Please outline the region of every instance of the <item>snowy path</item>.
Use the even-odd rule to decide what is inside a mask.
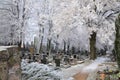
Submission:
[[[94,61],[85,61],[85,63],[76,65],[71,67],[67,69],[63,69],[61,74],[62,74],[65,80],[67,80],[71,77],[73,77],[77,80],[93,80],[89,78],[90,75],[93,74],[94,74],[94,77],[96,73],[95,73],[99,65],[108,60],[108,58],[101,57],[99,58],[98,58]],[[89,79],[86,78],[88,77]],[[80,78],[82,79],[79,79]]]
[[[66,80],[67,80],[72,77],[78,73],[86,66],[90,64],[90,62],[86,61],[84,62],[86,63],[79,64],[74,66],[70,66],[72,67],[66,69],[62,69],[61,75],[63,75],[63,78]]]

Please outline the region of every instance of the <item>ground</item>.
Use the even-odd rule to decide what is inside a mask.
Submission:
[[[107,68],[108,66],[110,70],[111,69],[116,69],[117,67],[115,62],[108,62],[109,60],[109,58],[104,57],[100,57],[98,58],[94,61],[86,59],[84,62],[84,63],[79,64],[71,66],[72,67],[65,68],[61,68],[58,70],[54,69],[56,68],[51,66],[50,68],[48,65],[42,65],[39,63],[28,63],[29,65],[22,66],[23,68],[21,69],[26,69],[23,72],[23,73],[28,73],[29,75],[30,76],[26,78],[29,80],[32,80],[30,79],[34,77],[39,78],[41,77],[41,75],[40,73],[44,73],[45,70],[47,74],[48,72],[47,76],[49,76],[48,80],[55,80],[56,77],[57,78],[60,78],[58,79],[56,79],[56,80],[60,80],[59,79],[62,80],[96,80],[97,74],[97,73],[100,69],[101,71]],[[46,75],[42,75],[42,77],[46,77]],[[31,74],[33,74],[32,77],[31,76]],[[37,71],[34,73],[32,72]],[[27,70],[28,68],[28,72]],[[38,67],[35,67],[36,66]],[[52,73],[49,73],[50,72]],[[27,74],[26,75],[28,76]],[[51,75],[53,76],[50,76]]]

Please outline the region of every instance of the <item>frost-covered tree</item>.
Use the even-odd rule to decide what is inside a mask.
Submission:
[[[0,1],[0,16],[2,19],[1,21],[0,19],[1,25],[1,31],[2,29],[1,39],[0,41],[4,43],[4,42],[13,44],[17,44],[16,43],[21,41],[22,39],[23,41],[23,33],[22,35],[23,31],[24,24],[25,20],[24,22],[25,15],[24,10],[25,12],[24,4],[25,6],[25,0],[2,0],[4,1]]]
[[[15,19],[10,17],[9,14],[8,12],[3,14],[2,9],[0,12],[1,12],[0,16],[7,14],[8,16],[4,16],[4,17],[8,17],[4,19],[0,21],[3,22],[7,21],[9,22],[4,26],[13,26],[6,30],[8,30],[12,32],[11,34],[7,33],[8,34],[1,35],[1,37],[3,36],[4,38],[0,38],[4,41],[6,40],[13,41],[19,39],[25,40],[25,42],[31,42],[35,39],[33,38],[36,37],[37,45],[38,49],[42,48],[42,46],[46,46],[46,43],[50,45],[54,44],[54,48],[56,45],[56,49],[58,50],[57,48],[64,49],[64,51],[66,51],[73,47],[78,48],[81,50],[85,50],[90,51],[90,42],[89,40],[93,31],[96,32],[96,48],[99,50],[103,49],[107,46],[107,50],[112,50],[114,46],[113,46],[115,38],[115,28],[114,24],[116,16],[119,13],[120,9],[120,2],[116,0],[67,0],[18,0],[5,0],[3,1],[14,2],[12,4],[17,5],[13,8],[13,7],[7,5],[6,7],[4,6],[5,9],[9,8],[13,9],[15,13],[19,13]],[[3,35],[16,36],[19,38],[11,38],[11,39],[5,36]],[[9,27],[7,27],[2,26],[5,28],[0,28],[1,32],[5,30],[2,30]],[[5,5],[7,3],[5,2],[5,3],[1,1],[1,3]],[[8,21],[8,18],[12,19]],[[10,25],[12,24],[10,23],[15,24],[16,25]],[[3,8],[3,5],[0,7]],[[14,33],[18,33],[19,34],[14,34]],[[9,39],[3,39],[5,38]]]
[[[38,47],[39,45],[38,50],[39,51],[38,54],[40,52],[41,54],[42,50],[43,42],[44,36],[44,32],[46,21],[46,17],[42,15],[39,15],[39,19],[40,19],[38,24],[39,26],[39,37],[38,41],[39,39],[38,43]]]
[[[18,24],[18,17],[19,13],[18,9],[19,11],[18,7],[18,3],[16,1],[8,0],[3,0],[5,1],[0,1],[0,16],[1,20],[0,21],[1,27],[0,32],[1,32],[0,36],[1,36],[0,42],[4,43],[8,43],[6,44],[11,43],[13,44],[17,41],[18,37],[18,33],[17,35],[18,26],[17,28]]]

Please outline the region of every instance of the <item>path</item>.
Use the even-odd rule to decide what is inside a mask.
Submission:
[[[95,79],[98,66],[107,60],[109,58],[101,57],[103,58],[99,58],[94,61],[90,61],[90,60],[85,61],[85,63],[76,65],[71,67],[67,69],[62,69],[62,74],[65,80],[67,80],[71,77],[72,77],[76,80],[94,80]],[[91,78],[91,74],[92,76],[94,78]]]
[[[62,71],[61,75],[63,75],[63,78],[66,80],[67,80],[71,77],[72,77],[78,73],[86,66],[90,64],[90,61],[86,60],[85,63],[79,64],[74,66],[70,66],[72,67],[66,69],[62,69]]]
[[[95,80],[95,79],[97,75],[96,73],[99,66],[99,65],[108,60],[108,58],[102,57],[103,58],[99,58],[94,61],[90,64],[84,67],[80,72],[73,76],[75,80]]]
[[[89,73],[83,72],[81,72],[77,74],[72,77],[76,80],[87,80]]]

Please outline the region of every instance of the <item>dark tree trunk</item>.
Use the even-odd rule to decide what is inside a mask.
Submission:
[[[75,54],[75,47],[72,47],[72,54]]]
[[[49,49],[49,56],[51,52],[51,38],[49,41],[49,47],[48,45]]]
[[[47,52],[49,56],[51,53],[52,46],[51,43],[52,39],[48,39],[47,42]]]
[[[66,42],[64,40],[64,51],[63,49],[65,55],[66,53]]]
[[[70,54],[70,42],[68,42],[67,49],[67,53]]]
[[[40,47],[40,53],[42,53],[42,49],[43,41],[43,35],[41,40]]]
[[[115,26],[116,30],[116,34],[115,47],[115,52],[118,65],[118,66],[120,70],[120,13],[117,19],[116,18]]]
[[[43,40],[44,36],[42,36],[40,46],[40,51],[38,52],[42,53],[43,49],[42,48],[43,44]],[[42,34],[44,34],[44,27],[42,30]]]
[[[96,32],[93,32],[90,39],[90,59],[94,60],[95,58],[96,60]]]
[[[49,39],[47,39],[47,49],[46,49],[48,52],[49,48]]]

